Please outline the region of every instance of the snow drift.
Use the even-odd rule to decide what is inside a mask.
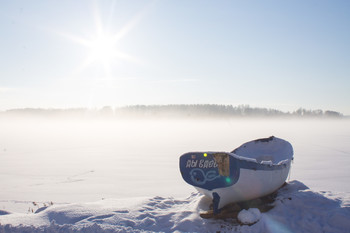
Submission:
[[[209,199],[198,193],[194,193],[187,198],[181,199],[159,197],[147,198],[109,199],[91,203],[55,205],[40,209],[32,214],[25,214],[1,212],[0,221],[0,233],[15,232],[46,232],[84,232],[88,233],[95,232],[173,232],[263,232],[347,232],[350,228],[350,200],[346,193],[340,194],[321,192],[314,192],[302,183],[298,181],[292,181],[278,191],[278,195],[274,203],[274,208],[265,213],[261,214],[254,225],[239,225],[236,219],[217,220],[211,219],[201,219],[198,212],[207,210],[210,203]]]

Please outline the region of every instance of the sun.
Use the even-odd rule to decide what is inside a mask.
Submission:
[[[121,51],[120,46],[120,41],[125,38],[130,31],[140,22],[147,9],[145,9],[135,16],[118,30],[112,29],[105,24],[103,22],[97,6],[95,6],[94,17],[95,27],[89,37],[83,37],[68,33],[58,32],[60,31],[53,31],[57,34],[73,42],[85,47],[87,52],[87,55],[76,68],[73,72],[74,75],[78,75],[92,67],[101,66],[105,72],[99,76],[102,78],[111,77],[113,76],[112,71],[120,61],[125,61],[133,63],[142,64],[140,60],[131,55]]]
[[[114,39],[114,37],[108,34],[103,34],[99,35],[94,39],[88,42],[87,46],[89,49],[89,58],[88,58],[91,63],[93,62],[97,62],[102,64],[103,65],[110,65],[113,60],[114,59],[118,58],[117,42],[118,41]]]

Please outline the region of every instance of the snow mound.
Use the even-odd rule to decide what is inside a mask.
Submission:
[[[259,209],[257,208],[249,208],[248,210],[242,209],[238,214],[238,219],[240,223],[248,225],[251,225],[259,221],[261,217],[261,213]]]
[[[217,220],[213,219],[202,219],[198,213],[208,210],[210,200],[196,192],[186,198],[180,199],[159,197],[147,198],[107,199],[91,203],[54,205],[41,210],[36,213],[25,214],[13,213],[0,216],[0,233],[16,232],[43,232],[47,233],[66,232],[88,233],[97,232],[102,233],[123,232],[244,232],[347,232],[350,228],[350,210],[349,197],[347,193],[334,195],[330,193],[314,192],[300,182],[294,181],[280,189],[273,208],[265,214],[253,209],[240,213],[240,221],[249,224],[256,223],[252,225],[238,225],[236,219]]]

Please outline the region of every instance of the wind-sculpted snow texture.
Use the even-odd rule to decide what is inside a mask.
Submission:
[[[237,221],[232,219],[220,220],[199,218],[199,212],[207,210],[211,201],[196,192],[187,198],[181,199],[158,197],[150,198],[108,199],[92,203],[56,205],[40,209],[35,214],[13,214],[0,211],[0,233],[15,232],[25,232],[29,233],[36,232],[54,233],[59,232],[83,232],[87,233],[96,232],[196,232],[280,232],[348,232],[350,228],[350,199],[348,193],[336,194],[323,192],[314,192],[299,181],[292,181],[280,190],[274,203],[275,207],[268,212],[262,213],[259,221],[252,225],[238,225]]]

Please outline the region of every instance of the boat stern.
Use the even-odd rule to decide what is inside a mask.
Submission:
[[[231,186],[237,182],[239,177],[239,169],[234,166],[235,164],[234,158],[228,153],[224,152],[192,152],[184,154],[180,158],[180,171],[183,178],[187,183],[193,186],[210,191],[214,189],[227,187]]]

